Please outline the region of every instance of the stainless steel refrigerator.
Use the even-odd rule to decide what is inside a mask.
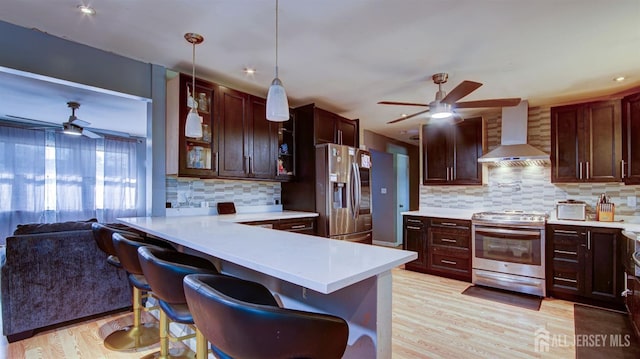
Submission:
[[[319,235],[337,239],[372,244],[371,179],[371,154],[367,151],[336,144],[323,144],[316,146],[316,156],[315,160],[316,174],[316,210],[319,214],[318,227]]]

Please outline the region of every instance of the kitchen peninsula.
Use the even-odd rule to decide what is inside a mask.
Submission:
[[[415,259],[417,255],[413,252],[348,242],[233,223],[223,216],[186,216],[182,217],[150,217],[120,218],[120,222],[188,249],[213,257],[223,273],[259,282],[268,287],[286,308],[328,313],[343,317],[349,324],[349,339],[344,358],[361,358],[366,357],[391,358],[391,294],[392,284],[391,269]]]

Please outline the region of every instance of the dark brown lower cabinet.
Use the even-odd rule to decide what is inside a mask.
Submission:
[[[640,280],[634,275],[628,275],[627,278],[627,285],[628,293],[625,302],[628,314],[630,318],[636,337],[640,339]]]
[[[595,227],[556,225],[548,225],[547,230],[547,292],[554,297],[584,303],[619,309],[623,309],[624,271],[622,257],[623,253],[620,229]]]
[[[467,281],[471,281],[471,276],[470,221],[412,216],[404,216],[404,249],[418,252],[418,259],[404,265],[406,269]]]
[[[404,216],[404,231],[403,249],[416,252],[418,257],[416,260],[409,262],[405,264],[405,269],[421,272],[427,272],[427,218],[416,216]]]

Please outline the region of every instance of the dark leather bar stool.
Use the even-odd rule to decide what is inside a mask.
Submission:
[[[332,315],[280,308],[267,288],[258,283],[221,275],[187,275],[184,280],[184,292],[195,323],[212,346],[213,352],[219,358],[259,358],[263,359],[298,358],[341,358],[346,348],[349,331],[348,324],[341,318]]]
[[[123,268],[116,254],[113,244],[112,237],[113,233],[120,233],[129,236],[134,236],[138,235],[144,237],[142,233],[135,232],[129,227],[114,223],[108,225],[96,222],[92,224],[92,229],[95,240],[100,250],[107,254],[107,262],[112,265],[118,268]]]
[[[141,324],[141,314],[143,310],[150,310],[153,308],[145,308],[142,301],[147,298],[151,290],[144,276],[138,259],[137,252],[138,247],[143,246],[156,246],[169,249],[173,248],[169,243],[150,237],[141,237],[132,233],[125,234],[115,231],[112,235],[113,248],[120,263],[128,274],[128,278],[133,288],[133,303],[134,322],[132,326],[128,326],[115,331],[107,336],[104,341],[105,347],[112,350],[129,350],[147,347],[159,342],[158,326],[157,322],[145,323]]]
[[[194,335],[189,335],[177,338],[170,336],[169,329],[169,320],[179,323],[193,326],[194,322],[192,315],[187,305],[183,287],[183,279],[186,275],[199,273],[214,274],[218,273],[217,269],[211,262],[204,258],[182,252],[169,251],[154,247],[139,247],[138,254],[140,263],[145,276],[159,303],[160,309],[160,354],[155,353],[145,358],[173,358],[193,358],[194,353],[190,351],[178,350],[173,353],[169,352],[169,341],[171,337],[174,341],[189,339]],[[196,348],[196,358],[201,359],[207,358],[207,343],[199,330],[195,326]]]

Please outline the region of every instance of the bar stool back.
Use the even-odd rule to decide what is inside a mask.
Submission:
[[[96,222],[92,224],[92,229],[95,240],[100,250],[107,254],[107,262],[112,265],[118,268],[123,268],[116,254],[112,239],[113,233],[119,233],[130,236],[142,235],[138,233],[132,232],[130,228],[123,225],[113,224],[105,224]]]
[[[185,295],[195,323],[212,345],[214,353],[220,358],[258,358],[265,359],[288,358],[341,358],[346,348],[349,331],[348,324],[341,318],[332,315],[280,308],[267,288],[257,283],[232,277],[216,275],[188,275],[184,280]]]

